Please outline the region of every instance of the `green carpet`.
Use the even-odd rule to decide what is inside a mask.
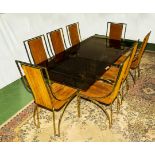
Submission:
[[[22,81],[20,79],[16,81],[7,86],[0,90],[0,125],[6,121],[12,116],[16,113],[22,108],[29,103],[32,99],[32,95],[28,92],[26,90],[23,85]]]

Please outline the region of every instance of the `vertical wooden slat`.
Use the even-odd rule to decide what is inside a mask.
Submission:
[[[50,38],[52,43],[55,54],[57,54],[63,52],[65,49],[62,37],[60,29],[53,31],[49,33]]]
[[[41,37],[39,37],[28,41],[28,43],[33,59],[35,64],[38,64],[48,59],[47,58],[46,52],[44,47],[43,42]]]
[[[120,40],[121,40],[123,28],[123,24],[119,23],[120,24],[111,23],[110,26],[109,39]]]
[[[70,39],[72,46],[73,46],[79,43],[80,41],[78,30],[78,28],[77,23],[73,23],[75,24],[68,25],[68,29],[70,37]]]
[[[52,109],[52,105],[51,98],[48,91],[46,84],[44,81],[43,77],[42,76],[41,70],[38,68],[34,68],[26,65],[22,65],[22,67],[24,71],[26,78],[30,86],[34,96],[36,104],[38,104],[42,106],[47,108]]]

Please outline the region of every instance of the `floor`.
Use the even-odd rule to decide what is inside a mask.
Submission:
[[[32,102],[32,95],[28,92],[25,89],[21,80],[20,79],[16,81],[7,86],[2,89],[0,89],[0,125],[2,124],[15,114],[22,108],[27,105],[31,100]]]
[[[16,81],[7,86],[2,89],[0,89],[0,125],[4,123],[6,121],[12,116],[17,113],[20,109],[27,105],[33,99],[31,94],[26,91],[23,85],[21,80],[20,79]],[[148,44],[147,49],[149,50],[153,50],[154,48],[154,44]],[[133,43],[133,40],[127,40],[126,38],[126,42],[129,44]],[[103,35],[100,37],[104,37]],[[17,91],[14,91],[15,90]]]
[[[135,85],[133,85],[133,81],[129,75],[129,79],[130,88],[127,95],[125,97],[122,105],[120,109],[119,113],[117,113],[116,102],[114,103],[113,108],[113,124],[111,129],[109,129],[107,119],[104,113],[92,103],[88,101],[81,99],[81,115],[80,119],[77,115],[77,100],[75,97],[68,107],[65,112],[61,124],[61,136],[59,137],[53,135],[53,131],[52,114],[51,112],[40,108],[40,128],[38,128],[34,125],[33,114],[34,105],[33,102],[30,103],[8,122],[0,128],[0,141],[19,141],[17,142],[26,141],[36,141],[34,142],[43,141],[57,142],[68,141],[98,141],[102,142],[108,141],[127,142],[142,142],[147,141],[151,142],[155,141],[155,76],[155,53],[145,53],[142,59],[141,68],[141,77],[137,80]],[[56,113],[56,121],[58,124],[58,119],[62,111]],[[17,103],[20,102],[16,99]]]

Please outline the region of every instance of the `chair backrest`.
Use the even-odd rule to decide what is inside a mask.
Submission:
[[[108,38],[110,39],[117,40],[121,40],[122,38],[122,34],[124,31],[123,38],[124,40],[125,38],[125,36],[127,24],[123,23],[119,23],[107,22],[107,29],[106,36],[110,37]]]
[[[51,50],[52,51],[51,45],[50,42],[52,43],[53,49],[55,54],[61,53],[62,52],[66,49],[66,45],[64,37],[63,29],[61,28],[56,30],[55,30],[47,33],[47,36]],[[49,37],[50,39],[50,40],[49,42]]]
[[[144,38],[141,46],[139,50],[139,52],[137,56],[136,63],[137,67],[139,65],[144,52],[147,44],[148,42],[149,37],[151,33],[151,30]]]
[[[15,62],[19,65],[19,64],[20,62],[21,67],[24,72],[25,76],[30,88],[32,93],[34,97],[35,103],[49,109],[52,109],[53,106],[51,100],[52,102],[52,94],[51,96],[50,91],[46,82],[45,81],[44,77],[43,76],[43,70],[46,74],[45,68],[43,68],[26,63],[18,61]],[[19,66],[18,65],[18,70],[19,68]],[[22,74],[21,76],[23,76]],[[21,74],[21,71],[20,72]]]
[[[138,42],[135,42],[131,51],[131,54],[129,62],[125,72],[124,73],[123,80],[125,80],[128,74],[133,60],[137,50],[138,44]]]
[[[111,94],[111,95],[114,100],[117,96],[119,92],[122,82],[124,75],[130,60],[131,55],[130,53],[122,64],[120,64],[118,75],[114,86],[113,89],[112,93]]]
[[[26,43],[28,43],[29,49],[32,57],[35,64],[39,64],[46,60],[47,60],[47,58],[46,51],[44,47],[43,40],[44,36],[42,35],[25,41],[23,42],[28,56],[30,63],[32,63],[30,59],[29,53],[27,48]],[[46,47],[47,49],[47,44]],[[44,40],[45,42],[45,39]],[[46,42],[45,43],[46,45]]]
[[[79,27],[79,23],[77,22],[78,23],[74,23],[66,26],[67,33],[70,45],[73,46],[79,43],[80,43],[81,39],[80,31]]]

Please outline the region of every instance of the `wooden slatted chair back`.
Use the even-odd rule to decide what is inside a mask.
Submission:
[[[123,79],[125,73],[128,65],[129,65],[129,60],[130,62],[131,53],[120,66],[120,67],[116,81],[112,92],[111,95],[111,96],[114,100],[117,96],[119,92]]]
[[[136,42],[133,46],[131,53],[130,59],[127,67],[125,72],[124,73],[123,79],[124,81],[127,77],[129,73],[130,68],[135,55],[137,50],[138,44],[138,42]]]
[[[137,65],[139,65],[144,52],[148,42],[149,37],[151,33],[151,30],[145,37],[141,46],[138,54]]]
[[[37,37],[33,39],[31,39],[27,41],[29,46],[30,51],[34,62],[35,64],[39,64],[48,59],[47,58],[47,57],[43,42],[42,37],[40,36],[38,37]]]
[[[123,39],[125,39],[126,28],[127,24],[123,23],[119,23],[107,22],[107,28],[106,37],[107,35],[109,39],[114,40],[119,40],[119,42],[122,38],[122,34],[123,35]]]
[[[52,97],[50,94],[48,89],[49,89],[43,77],[43,73],[41,68],[37,67],[28,66],[28,65],[23,64],[21,65],[24,72],[29,85],[32,91],[35,101],[36,104],[40,105],[49,109],[52,109],[53,106],[51,101]]]
[[[53,48],[55,54],[58,54],[64,51],[65,49],[65,43],[63,31],[60,27],[60,29],[55,30],[48,33],[46,34],[50,36],[50,38]]]
[[[71,45],[73,46],[79,43],[80,43],[80,36],[79,23],[73,23],[73,24],[66,26],[67,31],[68,33],[67,32],[69,40]]]

